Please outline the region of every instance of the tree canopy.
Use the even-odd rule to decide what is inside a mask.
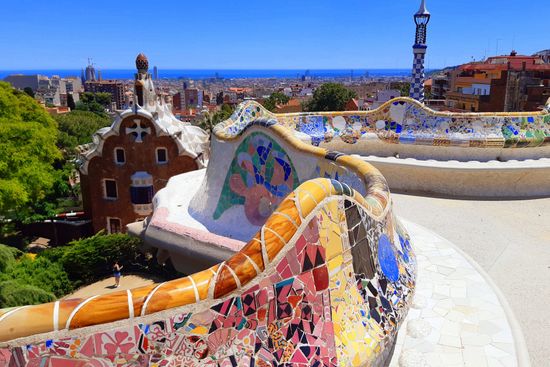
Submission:
[[[274,92],[266,99],[262,102],[262,105],[268,110],[272,112],[274,112],[277,107],[277,105],[281,105],[285,104],[289,102],[290,98],[284,94],[280,92]]]
[[[57,143],[58,147],[65,151],[70,155],[74,154],[76,146],[91,142],[93,134],[99,129],[111,124],[111,120],[106,116],[87,111],[76,110],[69,113],[56,115],[55,118],[58,124],[59,133]]]
[[[203,115],[202,119],[198,122],[198,126],[207,131],[211,131],[215,125],[227,119],[233,114],[234,108],[227,104],[223,104],[220,110],[213,113],[208,112]]]
[[[402,97],[409,97],[410,95],[410,91],[411,83],[409,82],[394,82],[390,84],[390,88],[400,90],[400,93]]]
[[[45,257],[35,257],[35,255],[25,254],[15,248],[0,244],[0,308],[20,306],[28,304],[34,304],[52,301],[72,291],[73,286],[69,279],[68,275],[60,264],[51,261]]]
[[[9,218],[26,213],[29,209],[40,202],[53,188],[58,176],[53,167],[54,163],[62,157],[56,145],[57,131],[57,125],[54,119],[32,98],[25,93],[16,90],[7,83],[0,81],[0,216]]]
[[[304,111],[344,111],[346,105],[351,99],[356,98],[356,93],[353,91],[348,89],[341,84],[337,83],[325,83],[315,90],[312,98],[304,104]]]
[[[85,92],[80,95],[80,99],[78,103],[76,103],[75,110],[88,111],[93,112],[100,115],[105,115],[105,109],[108,108],[111,102],[112,96],[110,93],[101,92],[95,93]]]

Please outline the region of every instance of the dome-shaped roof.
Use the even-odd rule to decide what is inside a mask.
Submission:
[[[136,67],[139,72],[143,73],[147,72],[148,68],[148,60],[146,56],[142,53],[140,53],[136,58]]]

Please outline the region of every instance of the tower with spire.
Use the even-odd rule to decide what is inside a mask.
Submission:
[[[85,75],[86,81],[96,81],[96,77],[94,65],[91,58],[88,58],[88,64],[85,70]]]
[[[414,16],[414,20],[416,25],[416,30],[415,43],[413,46],[413,52],[414,56],[412,72],[412,79],[410,91],[410,97],[417,100],[422,103],[424,102],[424,87],[425,71],[424,64],[427,47],[426,41],[427,29],[427,25],[430,19],[430,14],[426,7],[425,0],[422,0],[419,10]]]

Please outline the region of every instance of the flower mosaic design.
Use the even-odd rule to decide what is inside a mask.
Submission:
[[[298,180],[292,163],[289,157],[279,144],[263,133],[253,133],[242,142],[237,149],[236,155],[231,164],[226,177],[218,205],[214,214],[214,219],[218,219],[227,210],[236,205],[243,205],[246,217],[252,225],[262,225],[283,199],[298,186]]]
[[[124,332],[116,332],[112,335],[105,333],[102,335],[103,341],[103,346],[108,355],[113,355],[117,353],[123,353],[127,354],[131,352],[135,345],[132,340],[128,332]]]

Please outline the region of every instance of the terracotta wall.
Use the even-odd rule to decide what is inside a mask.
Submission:
[[[134,212],[130,197],[131,176],[138,171],[145,171],[153,176],[154,193],[164,187],[171,176],[197,169],[197,164],[193,159],[187,156],[179,156],[176,142],[170,136],[158,136],[153,123],[144,117],[138,116],[129,116],[122,121],[120,127],[120,134],[107,138],[103,145],[102,156],[92,157],[88,167],[88,175],[81,175],[84,208],[86,212],[92,219],[94,231],[96,232],[107,227],[107,217],[113,217],[120,218],[122,231],[125,231],[125,226],[145,216]],[[144,136],[141,143],[135,142],[135,137],[131,134],[126,134],[126,128],[131,128],[138,118],[141,123],[141,127],[150,129],[151,133]],[[118,198],[114,200],[104,198],[104,179],[115,179],[117,182]],[[159,146],[166,148],[168,153],[168,163],[159,165],[156,161],[156,150]],[[123,165],[115,163],[114,150],[119,147],[124,148],[126,161]]]

